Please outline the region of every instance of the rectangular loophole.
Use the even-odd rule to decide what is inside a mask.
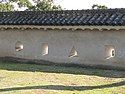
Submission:
[[[42,43],[42,55],[46,55],[50,52],[49,51],[48,43]]]

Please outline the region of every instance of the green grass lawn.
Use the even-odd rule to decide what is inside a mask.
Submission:
[[[106,70],[94,69],[83,68],[75,67],[68,67],[54,66],[50,66],[31,64],[23,64],[8,62],[10,63],[4,62],[0,62],[0,94],[125,94],[125,72],[123,71]]]

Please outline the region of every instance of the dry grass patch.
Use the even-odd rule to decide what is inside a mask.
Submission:
[[[52,66],[39,65],[31,64],[23,64],[8,62],[0,62],[0,94],[125,94],[125,72],[123,71],[106,70],[82,68],[76,67],[72,67]]]

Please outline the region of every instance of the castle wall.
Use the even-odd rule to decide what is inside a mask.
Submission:
[[[112,30],[101,31],[97,30],[79,30],[75,31],[69,30],[44,30],[42,29],[38,30],[34,29],[24,30],[14,29],[10,29],[8,30],[0,30],[0,57],[9,56],[22,58],[29,59],[40,59],[54,62],[59,63],[75,63],[91,65],[103,65],[116,66],[125,68],[125,31],[123,30],[120,31]],[[115,50],[115,56],[110,58],[106,57],[109,56],[106,54],[110,54],[106,49],[110,50],[110,46],[114,48]],[[23,46],[23,50],[19,51],[15,51],[15,46],[17,42],[21,42]],[[78,55],[69,57],[72,47],[73,49],[74,47],[77,52],[77,54]],[[45,51],[48,44],[48,52]]]

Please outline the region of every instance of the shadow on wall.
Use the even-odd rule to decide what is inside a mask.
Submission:
[[[54,65],[50,63],[52,62],[48,63],[47,64],[49,65],[45,65],[46,63],[47,62],[42,62],[45,64],[27,64],[22,61],[17,63],[15,63],[11,61],[0,61],[0,69],[12,71],[25,71],[36,72],[40,72],[55,73],[63,73],[68,74],[83,75],[93,75],[102,77],[117,78],[125,78],[125,71],[109,70],[97,69],[85,68],[77,66],[73,66],[75,67],[71,66],[70,67],[59,65]],[[26,63],[31,63],[33,62],[29,62],[29,61]]]
[[[48,85],[38,86],[34,86],[20,87],[8,88],[0,89],[0,92],[4,92],[18,90],[24,90],[35,89],[39,89],[54,90],[66,90],[71,91],[75,90],[79,91],[88,90],[98,89],[107,88],[116,87],[125,85],[125,81],[121,81],[121,82],[111,84],[96,86],[70,86],[56,85]]]

